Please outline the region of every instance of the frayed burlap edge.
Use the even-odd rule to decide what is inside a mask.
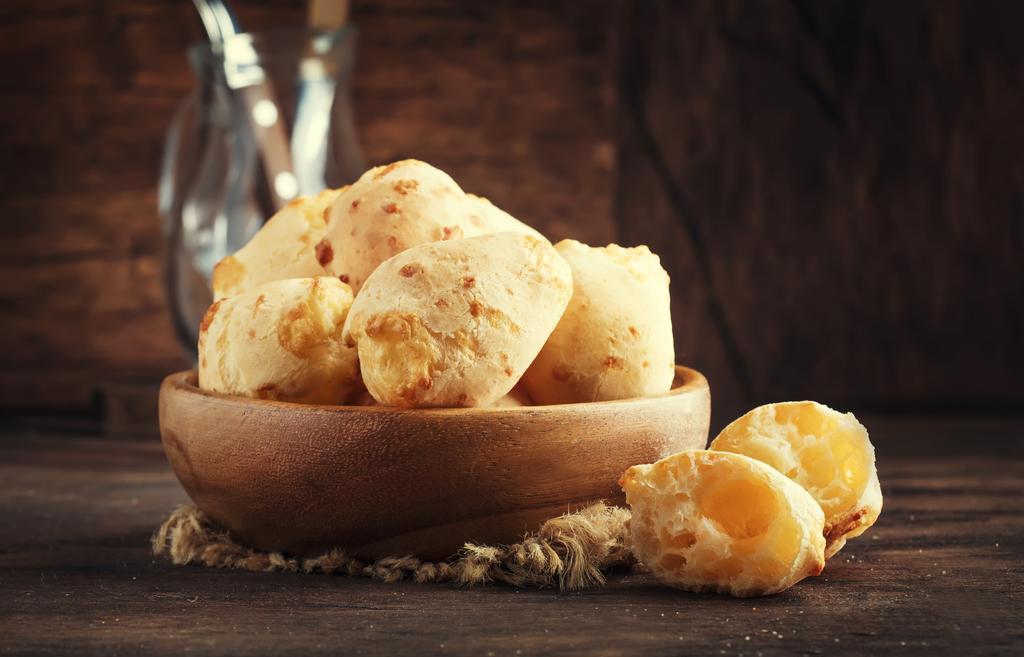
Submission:
[[[264,552],[241,545],[195,506],[179,506],[163,523],[151,539],[154,555],[168,555],[175,565],[196,563],[211,567],[258,571],[276,571],[333,574],[372,578],[388,582],[410,580],[421,583],[448,582],[463,585],[500,582],[519,587],[557,587],[563,590],[578,590],[604,584],[606,569],[631,563],[632,557],[626,545],[626,522],[631,514],[627,509],[598,503],[578,511],[546,521],[538,532],[525,535],[521,542],[506,546],[488,546],[466,543],[461,551],[447,562],[424,562],[412,556],[388,557],[369,563],[354,558],[341,549],[335,549],[313,558],[291,558],[277,552]]]

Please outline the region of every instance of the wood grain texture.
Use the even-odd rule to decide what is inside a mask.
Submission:
[[[446,169],[463,185],[559,238],[570,235],[593,244],[646,242],[661,255],[672,276],[678,359],[707,373],[716,394],[716,427],[761,401],[811,397],[842,407],[1007,409],[1024,401],[1018,336],[1024,331],[1024,272],[1018,256],[1024,245],[1024,47],[1014,28],[1024,19],[1022,3],[957,0],[778,2],[558,1],[545,3],[393,0],[352,2],[351,19],[360,32],[354,88],[360,134],[371,163],[416,155]],[[163,135],[176,104],[193,86],[182,50],[201,35],[191,5],[153,0],[12,0],[0,6],[0,146],[7,155],[0,179],[0,345],[0,411],[119,418],[135,400],[112,397],[131,384],[150,384],[187,365],[174,340],[160,290],[155,185]],[[237,2],[243,22],[254,29],[305,22],[305,2]],[[155,413],[155,386],[147,410]]]
[[[1024,4],[984,2],[726,2],[701,1],[629,3],[623,8],[619,63],[618,176],[616,211],[624,242],[647,242],[664,256],[672,278],[679,359],[706,372],[716,394],[716,425],[765,400],[815,398],[845,407],[897,408],[918,405],[971,408],[1024,401],[1019,372],[1024,361],[1016,343],[1024,324],[1024,271],[1018,254],[1024,249],[1024,122],[1024,48],[1014,27],[1024,21]]]
[[[886,505],[878,524],[829,563],[824,573],[772,598],[752,600],[688,594],[664,588],[646,575],[630,572],[614,573],[607,587],[574,594],[486,586],[469,589],[441,585],[391,584],[338,577],[248,573],[172,566],[149,555],[148,536],[172,506],[187,501],[155,442],[132,443],[48,435],[4,435],[0,448],[0,652],[29,655],[329,654],[396,655],[636,655],[687,654],[764,655],[824,654],[1019,655],[1024,644],[1019,617],[1024,586],[1020,565],[1024,557],[1024,445],[1018,423],[908,420],[886,423],[863,417],[877,443]]]
[[[105,396],[124,383],[153,383],[187,364],[174,338],[159,283],[160,238],[155,188],[164,133],[177,104],[193,87],[184,49],[200,38],[200,25],[190,2],[61,0],[44,3],[15,0],[0,7],[0,147],[7,155],[0,183],[0,305],[5,317],[0,324],[0,410],[111,415]],[[611,195],[614,152],[611,137],[612,82],[606,18],[600,3],[563,1],[542,4],[379,0],[352,3],[351,19],[360,32],[354,88],[358,128],[371,165],[413,156],[443,167],[467,190],[484,196],[556,237],[573,234],[598,243],[612,240]],[[306,24],[306,2],[235,2],[244,26],[254,29]]]
[[[251,546],[313,556],[333,547],[345,547],[359,557],[373,559],[410,553],[427,560],[445,560],[469,540],[483,544],[512,543],[543,521],[600,500],[620,502],[619,476],[630,464],[652,462],[677,451],[705,448],[711,409],[708,383],[700,373],[679,367],[674,390],[661,396],[609,402],[508,408],[428,409],[301,405],[228,396],[196,389],[194,371],[168,376],[160,392],[160,425],[165,452],[181,483],[199,508]]]

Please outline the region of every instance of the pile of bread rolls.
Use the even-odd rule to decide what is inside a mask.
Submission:
[[[569,239],[553,245],[542,235],[482,198],[464,192],[447,174],[421,161],[407,160],[369,170],[354,185],[295,200],[269,220],[244,248],[218,263],[212,276],[215,299],[199,327],[199,384],[204,389],[242,396],[305,403],[377,405],[404,407],[475,407],[588,402],[656,395],[670,390],[675,372],[668,275],[648,247],[591,247]],[[629,540],[635,556],[666,584],[693,591],[713,591],[745,596],[775,593],[822,571],[826,560],[875,522],[883,504],[868,432],[855,418],[812,402],[790,402],[759,407],[728,426],[707,449],[685,452],[627,470],[620,482],[632,511]]]
[[[419,160],[406,160],[371,169],[350,186],[294,200],[271,218],[240,251],[219,261],[213,272],[214,302],[201,323],[199,342],[199,384],[202,388],[235,395],[302,403],[383,405],[405,407],[458,407],[589,402],[667,393],[674,379],[675,363],[669,303],[669,277],[648,247],[591,247],[568,239],[553,246],[543,235],[482,198],[464,192],[448,174]]]

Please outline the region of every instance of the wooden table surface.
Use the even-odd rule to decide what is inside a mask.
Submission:
[[[824,573],[772,598],[746,600],[683,593],[661,587],[647,574],[619,573],[602,589],[570,594],[492,586],[465,589],[444,585],[393,584],[318,575],[246,573],[173,566],[149,553],[148,537],[168,510],[186,501],[155,440],[130,441],[14,430],[0,436],[0,652],[14,654],[122,655],[255,654],[646,655],[690,654],[759,655],[794,654],[1024,654],[1024,576],[1024,436],[1017,421],[866,421],[878,444],[885,508],[877,526],[830,561]]]

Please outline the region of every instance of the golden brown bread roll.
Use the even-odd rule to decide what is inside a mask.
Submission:
[[[420,244],[480,235],[490,232],[480,212],[468,203],[464,192],[446,173],[419,160],[404,160],[369,170],[334,200],[328,215],[328,225],[323,244],[332,251],[332,259],[324,265],[328,271],[348,283],[357,294],[367,278],[379,264],[409,248]]]
[[[383,263],[370,276],[353,304],[344,331],[345,339],[358,346],[363,382],[375,399],[389,406],[488,406],[509,392],[542,346],[564,310],[572,291],[570,269],[548,242],[522,233],[504,232],[484,236],[420,245],[409,249]]]
[[[782,591],[805,577],[819,574],[824,566],[823,512],[813,498],[802,488],[764,463],[740,455],[723,452],[698,450],[674,454],[653,464],[630,467],[619,480],[632,511],[629,528],[632,549],[637,558],[665,584],[690,591],[727,593],[739,597],[766,595]]]
[[[353,298],[350,288],[333,277],[281,279],[265,283],[239,295],[218,300],[210,307],[200,326],[199,345],[199,384],[201,388],[234,395],[297,402],[333,404],[344,403],[359,381],[356,351],[345,345],[340,336]]]
[[[267,221],[242,249],[218,262],[213,271],[212,283],[214,299],[233,296],[266,282],[283,279],[322,276],[326,273],[320,261],[330,260],[330,255],[320,243],[326,231],[325,213],[331,202],[343,191],[328,189],[315,196],[294,199]]]
[[[601,401],[654,395],[667,392],[671,387],[675,371],[675,361],[669,295],[669,277],[660,264],[660,259],[645,246],[626,248],[613,244],[601,248],[590,247],[574,240],[563,240],[554,247],[573,270],[573,296],[563,316],[537,358],[524,375],[523,385],[536,404],[550,404]]]
[[[851,413],[844,414],[812,401],[771,403],[754,409],[727,426],[711,444],[710,449],[742,454],[766,463],[807,490],[821,506],[825,514],[826,558],[830,557],[842,548],[847,539],[861,535],[878,519],[882,506],[882,495],[875,464],[875,454],[866,429]]]

